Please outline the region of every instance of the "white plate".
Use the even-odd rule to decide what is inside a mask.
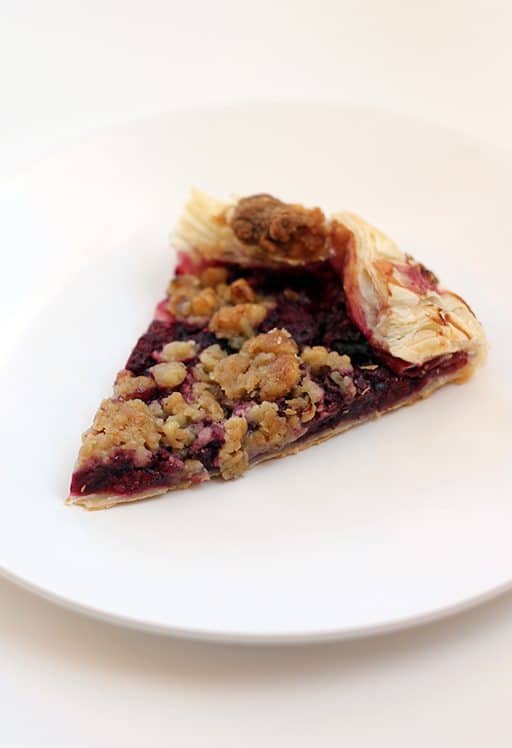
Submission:
[[[177,114],[135,124],[80,145],[32,170],[5,192],[1,206],[4,248],[12,269],[2,277],[4,352],[13,344],[12,356],[2,367],[2,489],[0,493],[0,565],[8,576],[75,608],[136,627],[203,638],[257,642],[308,640],[360,635],[430,619],[505,589],[512,579],[510,321],[512,157],[446,131],[389,115],[324,106],[270,104]],[[258,467],[240,481],[210,485],[106,512],[89,513],[62,504],[80,435],[151,315],[154,301],[162,295],[172,267],[166,238],[192,183],[219,195],[265,191],[331,209],[350,208],[373,220],[468,298],[483,321],[492,345],[487,367],[467,386],[446,388],[431,399],[361,427],[299,455]]]

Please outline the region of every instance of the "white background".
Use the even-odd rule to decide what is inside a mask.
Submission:
[[[243,98],[317,98],[364,104],[419,116],[511,147],[512,6],[505,3],[455,0],[438,3],[390,0],[369,2],[268,2],[137,2],[108,0],[83,2],[5,2],[0,0],[0,177],[2,181],[63,145],[110,125],[175,108]],[[251,649],[194,644],[141,634],[84,619],[38,599],[0,579],[0,745],[25,746],[312,746],[511,746],[510,701],[512,681],[512,597],[508,596],[450,620],[403,633],[359,642],[300,648]]]

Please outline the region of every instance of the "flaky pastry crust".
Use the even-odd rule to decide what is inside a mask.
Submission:
[[[469,307],[460,296],[440,287],[436,277],[422,265],[400,250],[396,244],[384,234],[354,214],[340,213],[333,218],[351,232],[344,251],[343,281],[352,318],[373,345],[395,358],[415,366],[421,366],[433,359],[458,352],[466,352],[473,362],[482,361],[485,356],[486,342],[482,327]]]
[[[284,203],[269,195],[257,195],[228,202],[219,201],[198,190],[193,189],[172,237],[172,245],[179,251],[203,260],[230,262],[241,265],[261,265],[267,267],[302,265],[327,258],[329,254],[328,223],[320,208],[307,209],[300,205]]]
[[[287,265],[303,265],[331,257],[340,269],[352,318],[370,342],[391,357],[412,366],[421,366],[433,359],[459,352],[466,352],[471,359],[480,363],[485,359],[486,342],[482,327],[465,301],[458,295],[440,287],[436,277],[422,265],[406,254],[386,235],[356,215],[348,212],[334,214],[329,221],[318,208],[307,209],[297,205],[287,205],[267,195],[259,195],[228,203],[221,202],[197,190],[193,190],[173,237],[173,243],[178,249],[206,260],[221,260],[243,265],[262,265],[268,267]],[[246,230],[236,230],[242,222]],[[289,230],[283,230],[283,221]]]

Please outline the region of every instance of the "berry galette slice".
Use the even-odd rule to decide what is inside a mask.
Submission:
[[[390,239],[355,215],[341,212],[328,219],[320,209],[284,203],[268,195],[256,195],[226,204],[194,191],[179,222],[172,244],[178,251],[178,263],[164,300],[157,305],[154,318],[115,380],[113,396],[102,401],[91,428],[84,434],[71,484],[68,502],[95,509],[136,500],[219,477],[232,480],[260,461],[298,451],[341,432],[358,423],[424,397],[448,382],[466,380],[484,359],[486,346],[482,327],[461,297],[441,288],[435,275],[402,251]]]

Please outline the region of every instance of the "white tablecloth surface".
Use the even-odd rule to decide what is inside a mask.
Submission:
[[[111,125],[179,107],[244,98],[313,98],[362,104],[423,117],[509,148],[512,143],[512,4],[493,0],[446,0],[442,3],[395,0],[240,1],[104,0],[0,0],[0,182],[65,144]],[[510,696],[512,689],[512,598],[510,594],[467,613],[407,632],[354,642],[293,648],[252,648],[205,645],[148,635],[93,621],[54,606],[0,579],[0,744],[6,748],[54,746],[152,746],[373,746],[397,748],[511,746]]]

